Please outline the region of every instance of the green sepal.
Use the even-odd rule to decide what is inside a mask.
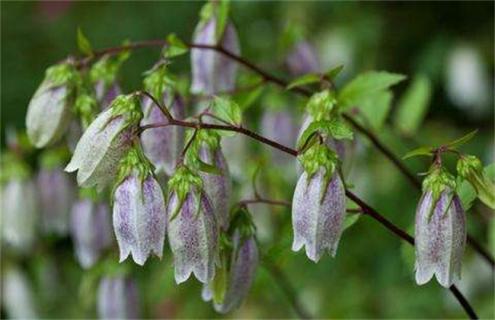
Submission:
[[[118,73],[123,63],[129,58],[130,54],[130,50],[123,50],[120,54],[116,55],[105,55],[101,58],[95,63],[94,63],[89,72],[89,77],[90,81],[94,84],[99,81],[103,81],[106,87],[106,89],[115,82]]]
[[[337,65],[337,66],[330,69],[326,72],[325,73],[325,77],[332,81],[340,74],[344,67],[344,65]]]
[[[301,135],[298,141],[297,146],[298,150],[299,149],[306,144],[308,139],[316,132],[320,132],[323,136],[327,136],[338,140],[347,139],[353,139],[353,133],[351,129],[347,126],[342,117],[337,116],[329,120],[325,120],[315,121],[310,124],[304,131]]]
[[[420,147],[406,153],[402,158],[404,160],[412,157],[421,156],[427,156],[429,157],[433,155],[434,149],[435,148],[429,147]]]
[[[174,174],[168,182],[168,187],[171,193],[175,192],[178,199],[179,203],[169,220],[173,220],[178,214],[183,204],[186,199],[188,193],[193,191],[193,187],[197,189],[196,191],[201,191],[203,187],[203,183],[201,178],[198,174],[194,172],[188,167],[184,165],[180,165],[176,170]],[[198,196],[199,202],[201,197]]]
[[[80,76],[77,70],[72,63],[68,62],[60,63],[56,65],[49,67],[46,71],[45,76],[45,80],[49,81],[49,85],[48,89],[51,88],[64,85],[74,86],[80,80]]]
[[[158,63],[150,70],[145,73],[145,77],[143,81],[143,86],[145,90],[149,93],[156,99],[161,102],[163,101],[163,94],[167,89],[171,90],[175,90],[176,80],[169,73],[167,69],[168,63],[166,60],[163,60]],[[169,106],[172,101],[166,101],[164,105]],[[174,99],[172,93],[170,96],[170,100]]]
[[[89,56],[93,56],[93,52],[91,44],[88,39],[81,30],[80,26],[77,30],[77,42],[79,50],[79,51],[85,55]]]
[[[431,217],[434,209],[441,196],[444,191],[450,191],[450,198],[449,205],[445,209],[446,213],[455,194],[456,186],[456,181],[454,176],[441,166],[434,164],[430,169],[428,176],[423,180],[422,188],[424,193],[428,192],[432,192],[432,202],[429,211],[428,217]]]
[[[140,145],[136,143],[132,146],[124,157],[120,160],[116,181],[114,188],[119,185],[129,176],[134,173],[135,173],[141,183],[143,183],[149,175],[153,175],[154,167],[144,154],[144,153]]]
[[[299,158],[300,162],[308,176],[308,182],[313,175],[317,173],[320,168],[325,168],[325,178],[331,178],[334,172],[338,165],[338,157],[336,153],[331,149],[323,143],[316,143],[306,150]]]
[[[200,129],[196,131],[194,138],[189,147],[185,156],[185,162],[190,168],[212,174],[220,175],[221,173],[220,169],[213,164],[206,163],[200,159],[199,154],[201,147],[206,146],[210,152],[214,153],[220,146],[220,136],[217,132],[213,130],[204,129]],[[189,129],[186,133],[186,142],[193,138],[194,131]]]
[[[125,128],[132,125],[138,125],[143,116],[141,105],[141,100],[138,94],[129,94],[127,95],[120,95],[115,98],[112,103],[110,107],[112,111],[112,118],[120,116],[124,117],[126,123]]]
[[[457,163],[457,171],[459,176],[469,182],[476,192],[479,199],[488,206],[493,209],[495,209],[495,185],[484,172],[482,164],[480,160],[476,157],[472,155],[461,155]]]
[[[182,55],[188,52],[189,49],[185,43],[173,33],[172,33],[167,36],[167,44],[164,48],[162,52],[162,56],[165,58],[170,58]]]
[[[318,121],[328,119],[333,111],[337,104],[337,100],[333,92],[329,90],[324,90],[314,94],[309,100],[306,106],[307,112],[313,117],[314,121]]]
[[[243,242],[250,237],[255,236],[256,232],[256,227],[248,210],[246,206],[237,206],[232,208],[231,215],[231,219],[227,233],[232,237],[236,231],[239,232],[240,238],[240,243],[239,247],[241,247]]]

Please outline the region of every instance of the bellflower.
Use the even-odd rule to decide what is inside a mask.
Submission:
[[[71,117],[71,109],[74,98],[74,83],[77,78],[77,72],[73,66],[68,63],[63,63],[55,66],[48,69],[44,79],[31,100],[28,107],[26,118],[26,125],[28,137],[35,147],[41,148],[56,142],[62,137],[69,125]]]
[[[263,113],[261,124],[261,131],[264,136],[283,145],[291,147],[295,145],[296,140],[296,136],[295,134],[296,130],[291,113],[285,110],[268,110]],[[272,148],[271,150],[273,159],[276,164],[285,164],[292,160],[292,157],[283,152]]]
[[[286,61],[289,71],[295,76],[300,76],[309,73],[314,73],[320,71],[320,65],[317,54],[315,49],[309,42],[305,41],[298,41],[294,46],[292,50],[287,57]]]
[[[200,93],[210,95],[220,92],[234,90],[237,70],[237,64],[229,58],[213,50],[197,49],[193,48],[191,51],[191,60],[192,78],[191,93]],[[240,54],[239,40],[234,25],[229,21],[226,22],[224,29],[221,34],[217,34],[218,30],[217,25],[218,20],[214,10],[203,10],[201,20],[194,32],[192,43],[207,45],[217,45],[234,54]]]
[[[106,276],[101,279],[98,290],[97,303],[97,309],[99,318],[104,319],[135,319],[139,318],[139,305],[138,288],[136,283],[132,278],[121,276],[114,276],[110,277]]]
[[[153,253],[160,258],[162,257],[166,226],[166,220],[165,203],[162,190],[160,186],[153,176],[151,165],[139,149],[135,147],[129,151],[128,155],[123,159],[119,175],[119,182],[114,190],[113,219],[114,229],[120,250],[120,262],[124,260],[131,254],[135,262],[140,265],[144,264],[150,254]]]
[[[421,285],[426,283],[435,275],[439,283],[447,288],[460,279],[461,265],[466,239],[465,214],[459,198],[455,192],[455,178],[443,169],[435,167],[432,172],[425,180],[423,184],[423,194],[417,208],[415,230],[416,266],[416,282]]]
[[[292,251],[298,251],[305,245],[307,257],[317,262],[326,248],[331,255],[335,256],[338,245],[343,229],[343,223],[346,211],[345,191],[343,183],[336,169],[336,154],[324,145],[317,144],[306,151],[301,158],[305,172],[300,176],[295,189],[292,204],[292,221],[294,233],[294,240],[292,246]]]
[[[207,283],[214,277],[216,264],[218,257],[218,226],[209,200],[201,185],[201,178],[192,172],[187,167],[181,166],[169,181],[170,194],[167,208],[168,224],[168,236],[170,247],[174,257],[175,271],[175,279],[178,284],[187,280],[192,272],[200,282]]]
[[[95,264],[101,255],[101,252],[111,244],[111,235],[110,214],[108,206],[103,203],[98,204],[89,199],[83,199],[75,203],[72,207],[70,224],[72,237],[75,248],[75,253],[80,265],[84,268],[89,268]]]
[[[139,125],[142,115],[139,104],[139,98],[134,95],[121,95],[115,99],[110,108],[103,112],[92,122],[79,141],[74,152],[72,159],[65,169],[68,173],[78,170],[77,177],[78,184],[82,187],[90,187],[96,185],[100,188],[111,182],[114,178],[118,168],[119,161],[131,146]]]
[[[39,317],[35,302],[35,298],[33,289],[28,277],[26,275],[21,269],[13,266],[8,266],[2,275],[3,294],[2,301],[3,307],[5,310],[7,316],[12,319],[34,319]]]

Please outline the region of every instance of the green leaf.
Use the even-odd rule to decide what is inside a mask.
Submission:
[[[82,31],[81,28],[78,28],[77,33],[77,42],[79,50],[85,55],[90,56],[94,55],[93,54],[92,46],[91,45],[89,41]]]
[[[221,97],[215,97],[212,107],[213,113],[220,118],[232,124],[236,125],[240,125],[242,120],[242,113],[241,109],[238,104],[229,99]]]
[[[342,88],[338,96],[338,99],[342,107],[345,108],[352,106],[357,106],[365,99],[371,95],[376,94],[377,92],[385,90],[401,81],[405,79],[405,76],[398,74],[390,73],[382,71],[369,71],[358,76]]]
[[[290,90],[295,87],[299,87],[305,85],[319,82],[321,78],[321,75],[313,73],[309,73],[295,79],[289,83],[285,89]]]
[[[429,147],[420,147],[406,153],[403,157],[402,159],[404,160],[412,157],[421,156],[432,156],[433,154],[433,149],[435,148]]]
[[[227,24],[228,17],[229,11],[229,0],[222,0],[219,2],[218,9],[216,19],[216,24],[215,37],[218,43],[220,41],[223,36],[225,28]]]
[[[375,130],[378,130],[382,128],[388,116],[390,109],[391,109],[392,93],[387,90],[379,91],[364,98],[361,101],[357,106],[360,111],[360,115],[365,119],[362,121],[365,126],[368,126]]]
[[[338,140],[343,139],[353,139],[353,133],[351,129],[346,125],[342,119],[334,119],[332,120],[324,120],[312,122],[304,131],[300,137],[298,141],[297,148],[300,149],[305,144],[307,140],[315,131],[319,131],[324,134],[328,135]]]
[[[431,95],[431,82],[427,77],[420,75],[414,78],[414,80],[399,101],[397,113],[395,114],[394,121],[395,127],[403,133],[409,135],[414,135],[417,131],[423,120],[428,109]]]
[[[477,193],[476,191],[467,180],[458,179],[457,182],[457,194],[461,200],[462,206],[465,211],[468,211],[472,206],[473,202],[476,198],[477,197]]]
[[[356,213],[352,212],[354,213],[346,213],[343,224],[343,230],[345,230],[352,226],[353,225],[358,221],[362,214],[360,213]]]
[[[472,139],[476,134],[478,130],[476,130],[478,129],[474,130],[464,136],[449,143],[446,146],[452,149],[455,149],[463,145]]]
[[[163,56],[166,58],[170,58],[182,55],[188,52],[188,48],[185,43],[181,40],[173,33],[167,37],[167,44],[163,51]]]
[[[339,65],[329,70],[325,73],[325,76],[331,80],[334,80],[340,73],[343,70],[344,66],[345,65]]]

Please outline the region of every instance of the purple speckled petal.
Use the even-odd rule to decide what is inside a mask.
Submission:
[[[141,141],[144,152],[147,157],[155,167],[155,173],[164,173],[169,176],[173,174],[183,143],[184,129],[178,126],[170,126],[166,127],[154,128],[146,130],[141,134]],[[144,117],[141,121],[141,125],[153,124],[160,123],[165,124],[169,122],[158,107],[154,105],[149,98],[144,98],[142,104]],[[185,115],[185,107],[181,97],[176,97],[169,109],[173,117],[177,119],[183,119]],[[168,94],[164,93],[164,101],[168,101]]]
[[[281,144],[287,146],[292,147],[295,145],[297,136],[292,114],[286,110],[274,111],[268,110],[264,112],[261,122],[261,131],[264,136]],[[282,165],[292,162],[293,157],[279,150],[271,148],[272,157],[275,163]]]
[[[211,95],[218,92],[232,90],[235,86],[235,79],[237,71],[237,64],[227,57],[212,50],[191,49],[191,56],[192,81],[191,90],[192,93],[201,93]],[[216,41],[215,36],[216,21],[214,18],[203,24],[198,25],[194,33],[193,42],[198,44],[215,45]],[[225,29],[220,45],[227,50],[235,54],[240,54],[239,42],[236,31],[232,23],[228,22]]]
[[[220,174],[212,174],[204,172],[199,172],[203,182],[204,189],[213,207],[215,216],[219,226],[225,230],[228,228],[229,220],[229,205],[231,193],[231,181],[227,163],[220,148],[214,151],[204,145],[199,149],[199,156],[202,161],[216,167],[220,170]]]
[[[79,141],[74,152],[72,159],[64,171],[71,172],[78,170],[77,177],[78,184],[82,187],[91,187],[96,185],[100,188],[113,181],[118,168],[119,162],[122,157],[127,151],[131,145],[133,135],[130,128],[123,130],[125,126],[125,120],[121,115],[112,119],[112,109],[108,109],[103,112],[92,122]]]
[[[255,239],[251,237],[240,243],[240,236],[236,233],[233,240],[235,250],[233,250],[228,286],[223,303],[214,305],[216,311],[222,313],[226,313],[239,307],[248,293],[255,275],[259,259],[259,254]]]
[[[328,249],[331,255],[335,256],[338,245],[343,229],[343,223],[345,215],[345,193],[343,183],[336,172],[327,187],[325,184],[324,170],[320,169],[308,182],[308,174],[304,172],[297,183],[293,198],[292,211],[292,216],[294,235],[294,239],[292,247],[292,251],[298,251],[305,245],[307,257],[316,262],[319,260],[324,250]],[[321,199],[322,191],[324,191],[323,200]]]
[[[110,246],[111,242],[111,229],[109,207],[105,204],[96,204],[86,198],[75,203],[71,212],[71,232],[75,250],[76,257],[83,268],[88,268],[95,264],[101,254],[102,250]]]
[[[201,283],[207,283],[213,279],[215,272],[215,266],[218,260],[218,227],[213,213],[213,209],[207,197],[204,193],[194,190],[187,194],[186,198],[176,217],[168,222],[168,235],[170,247],[174,256],[175,270],[175,279],[178,284],[187,280],[192,272]],[[167,210],[169,220],[179,204],[178,198],[176,194],[172,193],[169,199]],[[198,211],[198,203],[200,207]]]
[[[59,235],[66,235],[69,228],[69,217],[71,208],[75,198],[75,193],[74,186],[69,175],[64,172],[62,168],[56,168],[51,170],[41,169],[37,177],[37,184],[39,192],[41,208],[41,214],[43,231],[47,233],[55,233]]]
[[[102,319],[135,319],[139,317],[139,308],[138,289],[136,283],[133,279],[120,276],[113,277],[104,277],[100,282],[98,293],[98,299],[97,303],[98,311],[98,316]]]
[[[100,103],[100,105],[102,109],[103,110],[107,109],[115,98],[122,93],[122,89],[118,83],[113,83],[106,91],[102,91],[99,95],[97,90],[97,99]]]
[[[135,261],[138,265],[143,265],[149,256],[153,253],[160,258],[162,257],[164,240],[166,227],[166,217],[164,197],[161,188],[156,180],[152,176],[148,176],[142,183],[136,173],[133,173],[120,184],[116,189],[114,195],[113,219],[114,229],[120,250],[120,262],[126,259],[130,253]]]
[[[310,44],[306,41],[300,41],[295,45],[293,49],[287,57],[286,62],[290,72],[295,76],[299,76],[308,73],[312,73],[320,71],[320,65],[315,48]]]
[[[436,204],[430,218],[429,214],[432,204],[432,193],[428,192],[423,195],[418,206],[416,217],[415,235],[416,239],[416,282],[420,285],[426,283],[435,275],[439,283],[445,287],[449,287],[460,279],[461,264],[466,238],[464,211],[461,206],[459,198],[455,195],[450,203],[451,197],[449,191],[444,191]]]

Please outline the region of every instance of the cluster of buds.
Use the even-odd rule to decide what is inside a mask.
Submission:
[[[415,228],[416,270],[416,282],[421,285],[429,281],[435,275],[439,283],[445,287],[449,287],[460,279],[461,265],[466,239],[465,214],[458,196],[455,191],[456,187],[455,178],[443,168],[435,163],[423,183],[423,194],[417,207]]]

